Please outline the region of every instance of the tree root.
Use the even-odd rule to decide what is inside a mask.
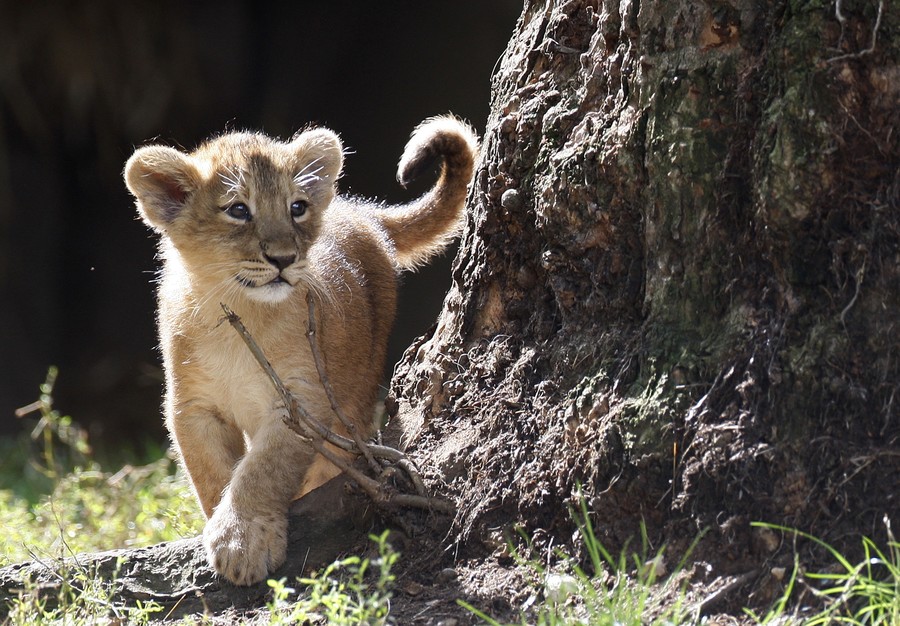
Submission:
[[[401,508],[416,508],[455,514],[455,505],[448,500],[428,496],[418,471],[410,459],[400,451],[393,448],[364,441],[353,423],[341,409],[327,375],[317,339],[315,305],[312,293],[307,293],[308,327],[307,336],[320,381],[334,413],[353,439],[349,439],[333,432],[312,416],[286,387],[238,315],[225,304],[221,304],[226,319],[241,337],[282,398],[288,413],[284,420],[285,424],[300,437],[309,442],[315,450],[352,478],[379,508],[390,510]],[[388,480],[393,472],[388,470],[393,467],[400,468],[409,478],[415,490],[415,494],[398,493]],[[363,456],[377,479],[367,475],[329,448],[326,443],[353,454]]]

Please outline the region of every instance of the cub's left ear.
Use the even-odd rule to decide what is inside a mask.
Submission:
[[[164,232],[181,212],[192,194],[198,189],[202,181],[201,175],[193,159],[184,153],[169,147],[161,146],[149,146],[138,149],[126,163],[124,174],[126,185],[135,197],[138,210],[145,222],[157,231]]]
[[[298,181],[307,175],[312,179],[317,178],[326,183],[329,188],[333,189],[336,182],[340,176],[343,165],[343,145],[338,135],[329,129],[323,128],[317,128],[302,132],[291,141],[290,146],[296,155],[299,168],[297,175]]]

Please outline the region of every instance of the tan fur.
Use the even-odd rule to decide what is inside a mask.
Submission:
[[[143,219],[161,235],[162,274],[159,289],[159,327],[166,374],[165,420],[207,518],[204,540],[210,564],[236,585],[258,582],[284,561],[287,537],[287,510],[292,499],[333,477],[338,472],[282,423],[283,408],[273,388],[234,330],[222,320],[221,302],[230,306],[241,318],[282,379],[309,412],[343,435],[318,379],[305,334],[307,328],[306,293],[311,289],[318,300],[319,340],[330,380],[345,411],[364,433],[371,433],[373,410],[395,308],[397,270],[413,268],[441,249],[457,230],[477,147],[473,131],[451,116],[427,120],[414,133],[401,160],[398,177],[405,184],[435,159],[442,161],[440,180],[425,196],[403,207],[386,207],[334,195],[343,162],[343,148],[337,135],[326,129],[308,130],[286,143],[253,133],[230,133],[210,141],[189,154],[158,145],[138,149],[126,164],[125,179]]]

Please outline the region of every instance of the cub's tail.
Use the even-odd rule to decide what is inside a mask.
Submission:
[[[401,269],[414,269],[442,250],[459,231],[468,185],[472,177],[478,142],[475,132],[467,124],[452,116],[440,116],[426,120],[416,128],[407,144],[398,166],[397,180],[404,186],[428,170],[436,160],[441,159],[441,169],[438,181],[427,193],[409,204],[377,210],[379,220],[395,246],[397,263]]]

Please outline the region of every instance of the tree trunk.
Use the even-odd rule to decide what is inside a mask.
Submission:
[[[704,557],[720,571],[749,570],[770,554],[755,543],[750,521],[784,523],[830,538],[884,535],[883,516],[897,518],[900,469],[896,393],[900,378],[900,255],[898,145],[900,78],[900,15],[877,2],[673,2],[529,0],[494,79],[491,115],[469,201],[470,214],[453,271],[453,284],[433,334],[412,345],[395,371],[390,407],[419,466],[432,468],[434,483],[460,502],[455,541],[475,554],[496,545],[497,528],[512,536],[515,524],[527,528],[540,548],[572,538],[568,512],[582,492],[601,541],[613,548],[638,534],[640,523],[679,550],[706,528]]]

